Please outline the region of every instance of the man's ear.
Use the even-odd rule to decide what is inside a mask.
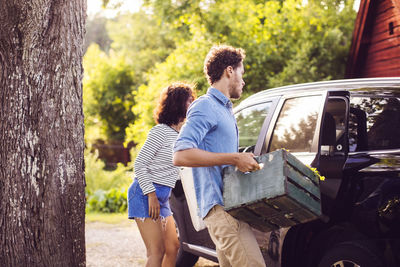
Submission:
[[[228,66],[225,70],[228,78],[233,74],[234,70],[232,66]]]

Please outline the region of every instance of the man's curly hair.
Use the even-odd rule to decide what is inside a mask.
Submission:
[[[243,59],[244,61],[245,55],[245,51],[240,48],[235,48],[231,46],[225,45],[220,45],[218,46],[213,46],[210,50],[205,59],[204,66],[204,72],[210,85],[211,85],[220,80],[224,71],[228,66],[232,66],[235,70]]]
[[[195,97],[194,88],[193,86],[185,83],[177,82],[172,84],[166,88],[162,90],[157,106],[154,110],[154,118],[157,123],[162,123],[170,126],[178,123],[182,121],[186,118],[186,114],[187,110],[186,105],[187,101],[191,96],[193,101]]]

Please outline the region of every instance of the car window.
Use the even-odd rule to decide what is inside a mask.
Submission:
[[[395,149],[400,148],[400,99],[395,97],[380,97],[373,96],[369,97],[365,96],[359,97],[356,96],[351,98],[350,104],[349,129],[349,147],[351,152],[358,151],[372,150]]]
[[[280,113],[271,139],[270,151],[275,151],[276,149],[285,148],[292,152],[311,152],[311,147],[313,139],[320,107],[322,96],[318,95],[319,96],[312,96],[293,98],[286,100]]]
[[[254,105],[243,109],[235,114],[237,122],[239,134],[239,150],[242,151],[247,147],[247,151],[253,151],[254,147],[255,146],[262,126],[271,106],[272,102],[268,102],[260,104]]]

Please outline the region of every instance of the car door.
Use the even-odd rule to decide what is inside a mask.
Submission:
[[[332,92],[328,92],[328,96],[324,108],[320,130],[319,142],[317,155],[313,165],[325,178],[320,184],[322,207],[322,213],[331,218],[339,190],[342,184],[344,168],[348,153],[348,131],[349,97],[349,93],[346,91],[334,91]]]
[[[304,163],[310,165],[316,158],[318,151],[318,142],[323,109],[326,99],[327,93],[323,91],[310,93],[304,91],[301,93],[291,94],[281,96],[277,101],[273,114],[270,114],[270,119],[265,121],[264,125],[260,132],[260,135],[255,150],[255,155],[271,152],[277,149],[284,148],[288,150],[300,160]],[[281,266],[282,247],[289,228],[282,228],[264,234],[262,250],[267,266]]]
[[[271,152],[281,148],[286,148],[292,154],[305,164],[315,168],[326,178],[320,185],[322,204],[322,211],[324,215],[329,215],[340,186],[342,179],[343,167],[345,163],[348,152],[348,141],[346,128],[349,103],[349,94],[345,91],[323,91],[319,92],[310,92],[293,95],[287,95],[281,99],[274,116],[273,117],[271,126],[266,134],[262,153]]]

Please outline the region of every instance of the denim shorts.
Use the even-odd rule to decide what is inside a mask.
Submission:
[[[131,185],[128,190],[128,218],[133,219],[137,218],[139,219],[150,218],[149,213],[148,196],[143,194],[143,193],[136,178]],[[169,198],[171,194],[172,188],[164,185],[153,183],[156,190],[156,195],[158,199],[160,206],[160,217],[163,219],[167,217],[172,215],[169,203]]]

